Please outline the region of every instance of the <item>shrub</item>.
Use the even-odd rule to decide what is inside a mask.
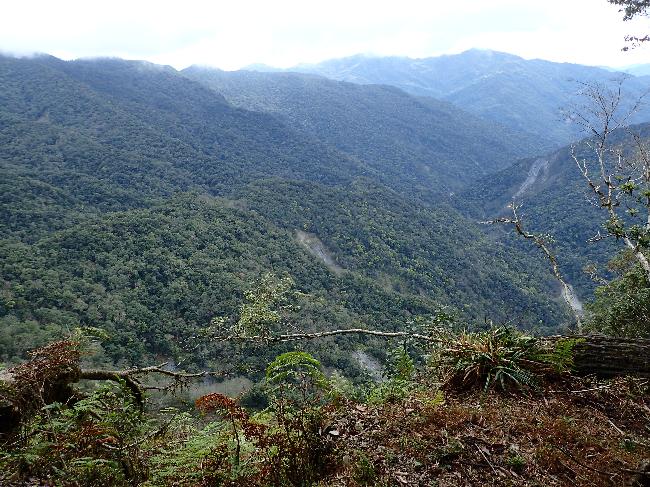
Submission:
[[[293,485],[298,486],[311,485],[322,477],[330,462],[331,444],[324,424],[328,409],[329,384],[321,370],[320,363],[309,354],[302,352],[289,352],[278,356],[266,369],[266,386],[269,405],[266,410],[251,416],[235,399],[216,393],[203,396],[196,401],[196,408],[204,414],[218,417],[201,430],[191,428],[185,438],[179,438],[178,448],[169,448],[154,457],[152,463],[156,465],[152,485],[177,485],[181,486],[210,485]]]
[[[147,472],[143,455],[143,446],[148,439],[147,434],[150,424],[143,418],[140,408],[134,401],[128,389],[121,385],[107,384],[70,406],[60,403],[53,403],[43,407],[35,416],[24,422],[22,435],[0,449],[0,470],[10,477],[0,477],[0,481],[16,481],[27,478],[33,478],[57,485],[76,485],[80,486],[111,485],[117,486],[137,484],[146,478]]]
[[[567,371],[572,366],[573,350],[576,340],[561,340],[549,351],[539,339],[525,335],[509,327],[497,327],[487,331],[478,333],[462,333],[455,339],[448,342],[439,350],[438,365],[442,366],[444,377],[445,387],[463,390],[481,386],[485,392],[496,387],[503,391],[513,388],[538,388],[542,376],[555,374]]]
[[[404,399],[416,386],[415,378],[416,368],[413,360],[405,348],[401,346],[389,351],[389,360],[386,369],[387,369],[386,380],[378,384],[373,384],[367,395],[367,402],[374,404],[379,404],[389,402],[396,402]]]
[[[271,430],[273,447],[276,454],[271,468],[280,476],[276,481],[297,485],[310,485],[324,473],[328,466],[328,459],[331,454],[331,445],[325,430],[325,418],[327,414],[327,401],[330,385],[321,370],[321,364],[308,353],[295,351],[281,354],[266,368],[266,382],[269,389],[270,404],[268,410],[274,414],[276,428]]]

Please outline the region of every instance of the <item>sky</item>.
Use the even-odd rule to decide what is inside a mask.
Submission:
[[[105,1],[83,0],[3,0],[0,12],[0,52],[22,55],[40,52],[66,59],[113,56],[171,65],[178,69],[194,64],[208,65],[230,70],[257,63],[286,68],[301,63],[314,63],[328,59],[358,54],[424,57],[458,53],[471,48],[493,49],[531,58],[540,58],[553,61],[617,67],[650,62],[650,46],[622,53],[625,34],[647,34],[650,30],[650,19],[643,18],[623,23],[621,14],[605,0],[419,0],[372,0],[300,0],[177,1],[117,0]]]

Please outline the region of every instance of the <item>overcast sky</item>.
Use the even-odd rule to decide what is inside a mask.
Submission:
[[[624,23],[616,9],[604,0],[421,0],[364,1],[356,0],[301,1],[278,0],[251,1],[187,0],[173,2],[132,0],[128,1],[3,0],[0,10],[0,51],[18,54],[45,52],[66,59],[83,57],[114,56],[130,59],[143,59],[180,68],[193,64],[205,64],[227,69],[236,69],[252,63],[263,63],[286,68],[301,62],[312,62],[359,53],[421,57],[460,52],[473,47],[505,51],[525,57],[594,65],[620,66],[650,62],[650,46],[625,53],[621,52],[624,34],[650,32],[650,19]]]

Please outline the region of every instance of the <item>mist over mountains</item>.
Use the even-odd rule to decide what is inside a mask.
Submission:
[[[558,63],[536,59],[528,60],[507,53],[478,49],[472,49],[459,54],[419,59],[400,57],[372,57],[361,55],[326,61],[313,65],[298,65],[287,70],[321,75],[332,79],[364,84],[387,84],[419,96],[427,96],[447,101],[468,112],[533,136],[542,142],[558,147],[578,138],[580,134],[572,123],[567,123],[562,111],[571,105],[581,83],[607,83],[620,76],[608,69],[567,63]],[[624,84],[630,101],[647,92],[650,80],[631,76]],[[639,123],[650,119],[647,107],[637,113],[631,123]],[[642,75],[647,73],[632,69],[629,73]]]

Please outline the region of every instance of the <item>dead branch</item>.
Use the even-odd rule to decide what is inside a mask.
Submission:
[[[600,230],[598,230],[597,234],[586,241],[589,243],[594,243],[605,239],[610,237],[610,235],[605,235],[601,234]]]
[[[279,343],[306,340],[310,340],[340,335],[347,335],[354,334],[376,336],[386,338],[410,338],[431,343],[439,343],[444,341],[443,338],[411,332],[387,332],[376,330],[357,328],[347,329],[331,330],[320,332],[306,333],[299,333],[272,335],[260,335],[254,336],[236,335],[232,335],[220,337],[214,337],[217,341],[234,342],[238,341],[243,342],[252,342]]]
[[[572,291],[560,272],[559,265],[557,259],[548,246],[547,241],[550,237],[547,235],[541,235],[530,233],[525,230],[521,219],[517,212],[519,206],[513,202],[508,206],[511,210],[513,215],[512,218],[503,217],[488,221],[479,222],[485,224],[497,224],[497,223],[513,225],[517,234],[533,242],[536,246],[542,250],[545,256],[550,263],[553,274],[563,287],[563,291],[562,295],[567,305],[576,319],[577,327],[578,331],[581,332],[581,317],[579,311],[574,308],[571,302],[570,298]]]
[[[630,183],[643,183],[646,190],[650,189],[650,152],[638,133],[633,132],[627,125],[631,117],[639,108],[646,93],[639,97],[631,109],[619,115],[622,98],[622,85],[625,79],[620,79],[615,90],[610,90],[601,85],[593,83],[581,83],[583,87],[582,96],[587,99],[587,105],[579,109],[574,109],[572,119],[590,135],[591,139],[584,142],[584,146],[593,151],[593,156],[586,158],[578,155],[574,145],[571,149],[571,156],[580,173],[595,196],[599,204],[607,213],[610,223],[616,227],[609,232],[622,242],[631,251],[650,280],[650,262],[643,252],[642,239],[635,232],[625,228],[625,224],[618,212],[622,199],[632,194]],[[623,149],[612,145],[610,141],[613,131],[625,129],[635,145],[634,157],[627,156]],[[639,201],[648,210],[648,217],[644,232],[650,233],[650,193],[645,198],[645,202]],[[596,167],[595,176],[589,169],[591,165]],[[623,174],[615,175],[612,170],[617,170]],[[623,184],[617,183],[621,179],[625,180]]]
[[[80,371],[79,379],[84,380],[106,380],[118,382],[124,382],[126,386],[130,389],[138,403],[143,407],[144,401],[143,391],[148,390],[155,390],[167,392],[175,390],[184,387],[191,381],[199,378],[210,377],[221,377],[225,373],[210,371],[203,371],[194,373],[173,371],[166,368],[170,363],[166,362],[159,365],[121,370],[111,370],[89,369]],[[172,382],[165,386],[152,386],[141,383],[140,378],[144,376],[148,377],[153,375],[159,375],[170,378]]]
[[[128,388],[141,409],[144,407],[144,396],[140,384],[131,377],[119,371],[86,370],[81,372],[79,378],[87,380],[106,380],[116,382],[123,382]]]
[[[620,475],[617,473],[609,472],[598,469],[585,464],[579,460],[569,452],[565,449],[557,445],[551,445],[556,449],[562,453],[568,458],[581,467],[592,471],[608,477],[611,479]]]

